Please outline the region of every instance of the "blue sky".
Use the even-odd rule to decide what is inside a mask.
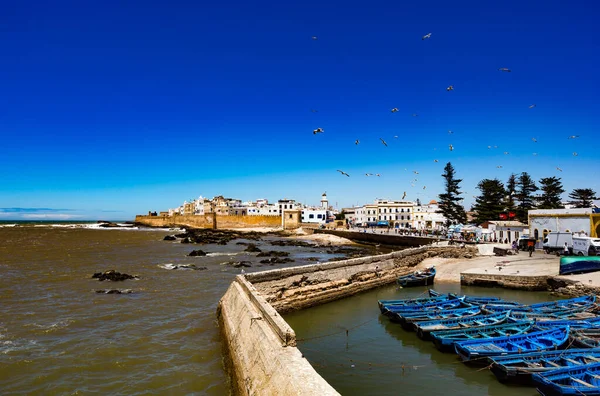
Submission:
[[[399,199],[406,190],[408,199],[434,200],[443,189],[442,169],[449,160],[462,180],[466,206],[470,205],[480,179],[497,177],[504,182],[511,173],[529,172],[535,180],[550,176],[561,177],[566,190],[590,187],[600,193],[598,148],[600,69],[600,4],[593,1],[500,1],[434,1],[420,2],[268,2],[140,2],[14,2],[4,5],[0,21],[0,72],[3,78],[0,99],[0,218],[131,219],[137,213],[166,210],[192,197],[222,195],[248,200],[290,198],[317,205],[323,191],[340,207],[371,202],[376,198]],[[313,136],[313,129],[321,127],[326,132]],[[365,177],[367,173],[380,173],[382,177]],[[420,39],[431,31],[431,39]]]

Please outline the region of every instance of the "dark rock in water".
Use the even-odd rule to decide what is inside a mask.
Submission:
[[[173,235],[168,235],[164,237],[163,240],[168,241],[172,241],[178,239]]]
[[[309,257],[305,259],[308,261],[315,261],[315,262],[320,260],[319,258],[315,257]]]
[[[229,243],[225,240],[221,240],[216,243],[219,245],[226,245]]]
[[[181,243],[186,244],[192,243],[192,240],[188,237],[186,237],[182,239]]]
[[[96,293],[107,294],[131,294],[134,292],[130,289],[125,289],[121,290],[117,289],[107,289],[103,290],[96,290]]]
[[[286,257],[282,258],[276,257],[272,257],[272,258],[259,261],[261,262],[259,263],[266,264],[271,264],[269,265],[277,264],[281,264],[290,262],[294,262],[295,260]]]
[[[231,263],[232,266],[236,268],[245,267],[251,267],[252,265],[252,263],[248,261],[239,261],[241,262],[237,262]]]
[[[290,253],[289,252],[277,251],[269,251],[265,252],[262,252],[257,255],[257,257],[273,257],[271,256],[278,257],[285,257],[289,256]]]
[[[115,227],[120,227],[119,225],[113,222],[105,221],[101,220],[97,222],[101,228],[102,227],[108,228]]]
[[[247,252],[261,252],[261,248],[260,250],[255,244],[250,243],[245,250]]]
[[[184,238],[188,237],[188,234],[186,233],[179,233],[181,234],[176,234],[175,237],[178,238]]]
[[[194,250],[187,255],[192,257],[199,256],[206,256],[207,253],[201,250]]]
[[[278,246],[289,246],[308,247],[315,247],[315,244],[306,242],[300,240],[290,239],[288,240],[276,240],[270,241],[271,245]]]
[[[108,280],[111,281],[121,281],[129,279],[136,279],[139,277],[123,273],[120,273],[114,270],[109,270],[109,271],[94,273],[92,277],[92,278],[96,278],[100,281]]]
[[[263,237],[260,233],[250,232],[246,232],[223,230],[201,229],[189,229],[184,233],[179,234],[175,237],[182,238],[189,238],[191,243],[206,244],[216,244],[225,245],[229,242],[235,239],[242,239],[259,240]]]

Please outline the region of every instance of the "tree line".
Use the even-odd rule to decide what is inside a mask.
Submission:
[[[500,179],[482,179],[477,186],[481,193],[475,199],[472,209],[475,213],[475,223],[480,224],[486,221],[500,219],[501,214],[506,214],[511,219],[518,220],[524,223],[528,223],[528,211],[532,209],[560,209],[564,207],[561,201],[561,195],[565,192],[560,178],[554,176],[542,178],[536,183],[527,172],[523,172],[519,175],[511,174],[505,184]],[[467,221],[467,217],[464,207],[460,204],[462,200],[460,188],[461,179],[456,178],[454,166],[449,162],[445,166],[442,176],[445,181],[445,192],[439,195],[439,208],[438,213],[442,213],[447,220],[446,226],[459,223],[464,225]],[[568,196],[576,208],[588,208],[592,206],[592,200],[596,199],[596,192],[589,188],[575,188]]]

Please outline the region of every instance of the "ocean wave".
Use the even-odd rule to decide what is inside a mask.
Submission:
[[[215,252],[211,253],[207,253],[206,256],[216,257],[217,256],[234,256],[240,254],[240,252]]]
[[[70,324],[74,322],[74,321],[70,319],[65,319],[67,320],[62,320],[54,323],[48,324],[40,324],[34,323],[27,325],[24,326],[26,327],[31,326],[35,327],[39,329],[44,333],[48,333],[64,328],[68,327]]]
[[[198,267],[194,264],[176,264],[169,263],[165,264],[161,264],[157,265],[158,267],[169,270],[180,270],[178,269],[185,270],[199,270],[208,269],[205,267]]]
[[[3,228],[16,227],[19,225],[17,224],[0,224],[0,228]]]

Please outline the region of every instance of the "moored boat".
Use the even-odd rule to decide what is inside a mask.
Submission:
[[[406,330],[414,330],[414,324],[417,322],[444,319],[460,318],[477,315],[481,313],[481,308],[477,306],[473,307],[460,308],[431,311],[406,312],[401,314],[395,312],[389,317],[392,321],[400,323]]]
[[[431,332],[430,336],[437,349],[446,352],[454,351],[454,344],[460,341],[480,339],[492,339],[496,337],[502,337],[523,334],[536,328],[533,321],[525,321],[521,322],[505,323],[489,326],[485,326],[466,329],[461,329]]]
[[[533,382],[540,394],[545,396],[558,395],[589,396],[594,395],[600,395],[600,363],[596,363],[580,366],[570,367],[554,370],[544,373],[533,374],[532,377]]]
[[[510,315],[510,311],[486,315],[480,315],[448,319],[442,319],[418,322],[414,324],[415,330],[420,338],[426,340],[430,338],[430,333],[434,331],[439,331],[459,329],[500,324],[506,322]]]
[[[570,336],[570,340],[574,347],[585,348],[596,348],[600,347],[600,328],[582,328],[571,331]]]
[[[396,283],[402,287],[425,286],[432,285],[436,274],[436,270],[434,266],[422,271],[420,270],[416,271],[411,274],[399,277]]]
[[[421,304],[405,305],[388,305],[384,307],[383,313],[388,316],[392,313],[417,312],[434,310],[451,309],[458,308],[465,305],[462,300],[447,300],[445,301],[437,301],[426,303]],[[472,306],[467,304],[466,306]]]
[[[456,352],[463,361],[476,364],[485,364],[487,357],[511,354],[517,354],[539,351],[557,349],[565,345],[568,339],[570,327],[566,326],[540,331],[512,336],[475,340],[455,342],[455,348]]]
[[[600,256],[563,256],[560,260],[559,274],[563,275],[572,274],[594,272],[600,270]]]
[[[424,304],[432,302],[436,302],[446,301],[449,299],[448,295],[440,295],[433,297],[421,297],[409,299],[397,300],[379,300],[378,305],[382,314],[387,306],[405,306],[419,304]]]
[[[569,349],[553,351],[538,352],[523,354],[500,356],[493,357],[488,359],[492,373],[497,377],[500,382],[506,382],[517,383],[528,385],[532,385],[532,375],[538,373],[543,373],[562,368],[578,366],[598,362],[600,362],[600,350],[586,349]]]

